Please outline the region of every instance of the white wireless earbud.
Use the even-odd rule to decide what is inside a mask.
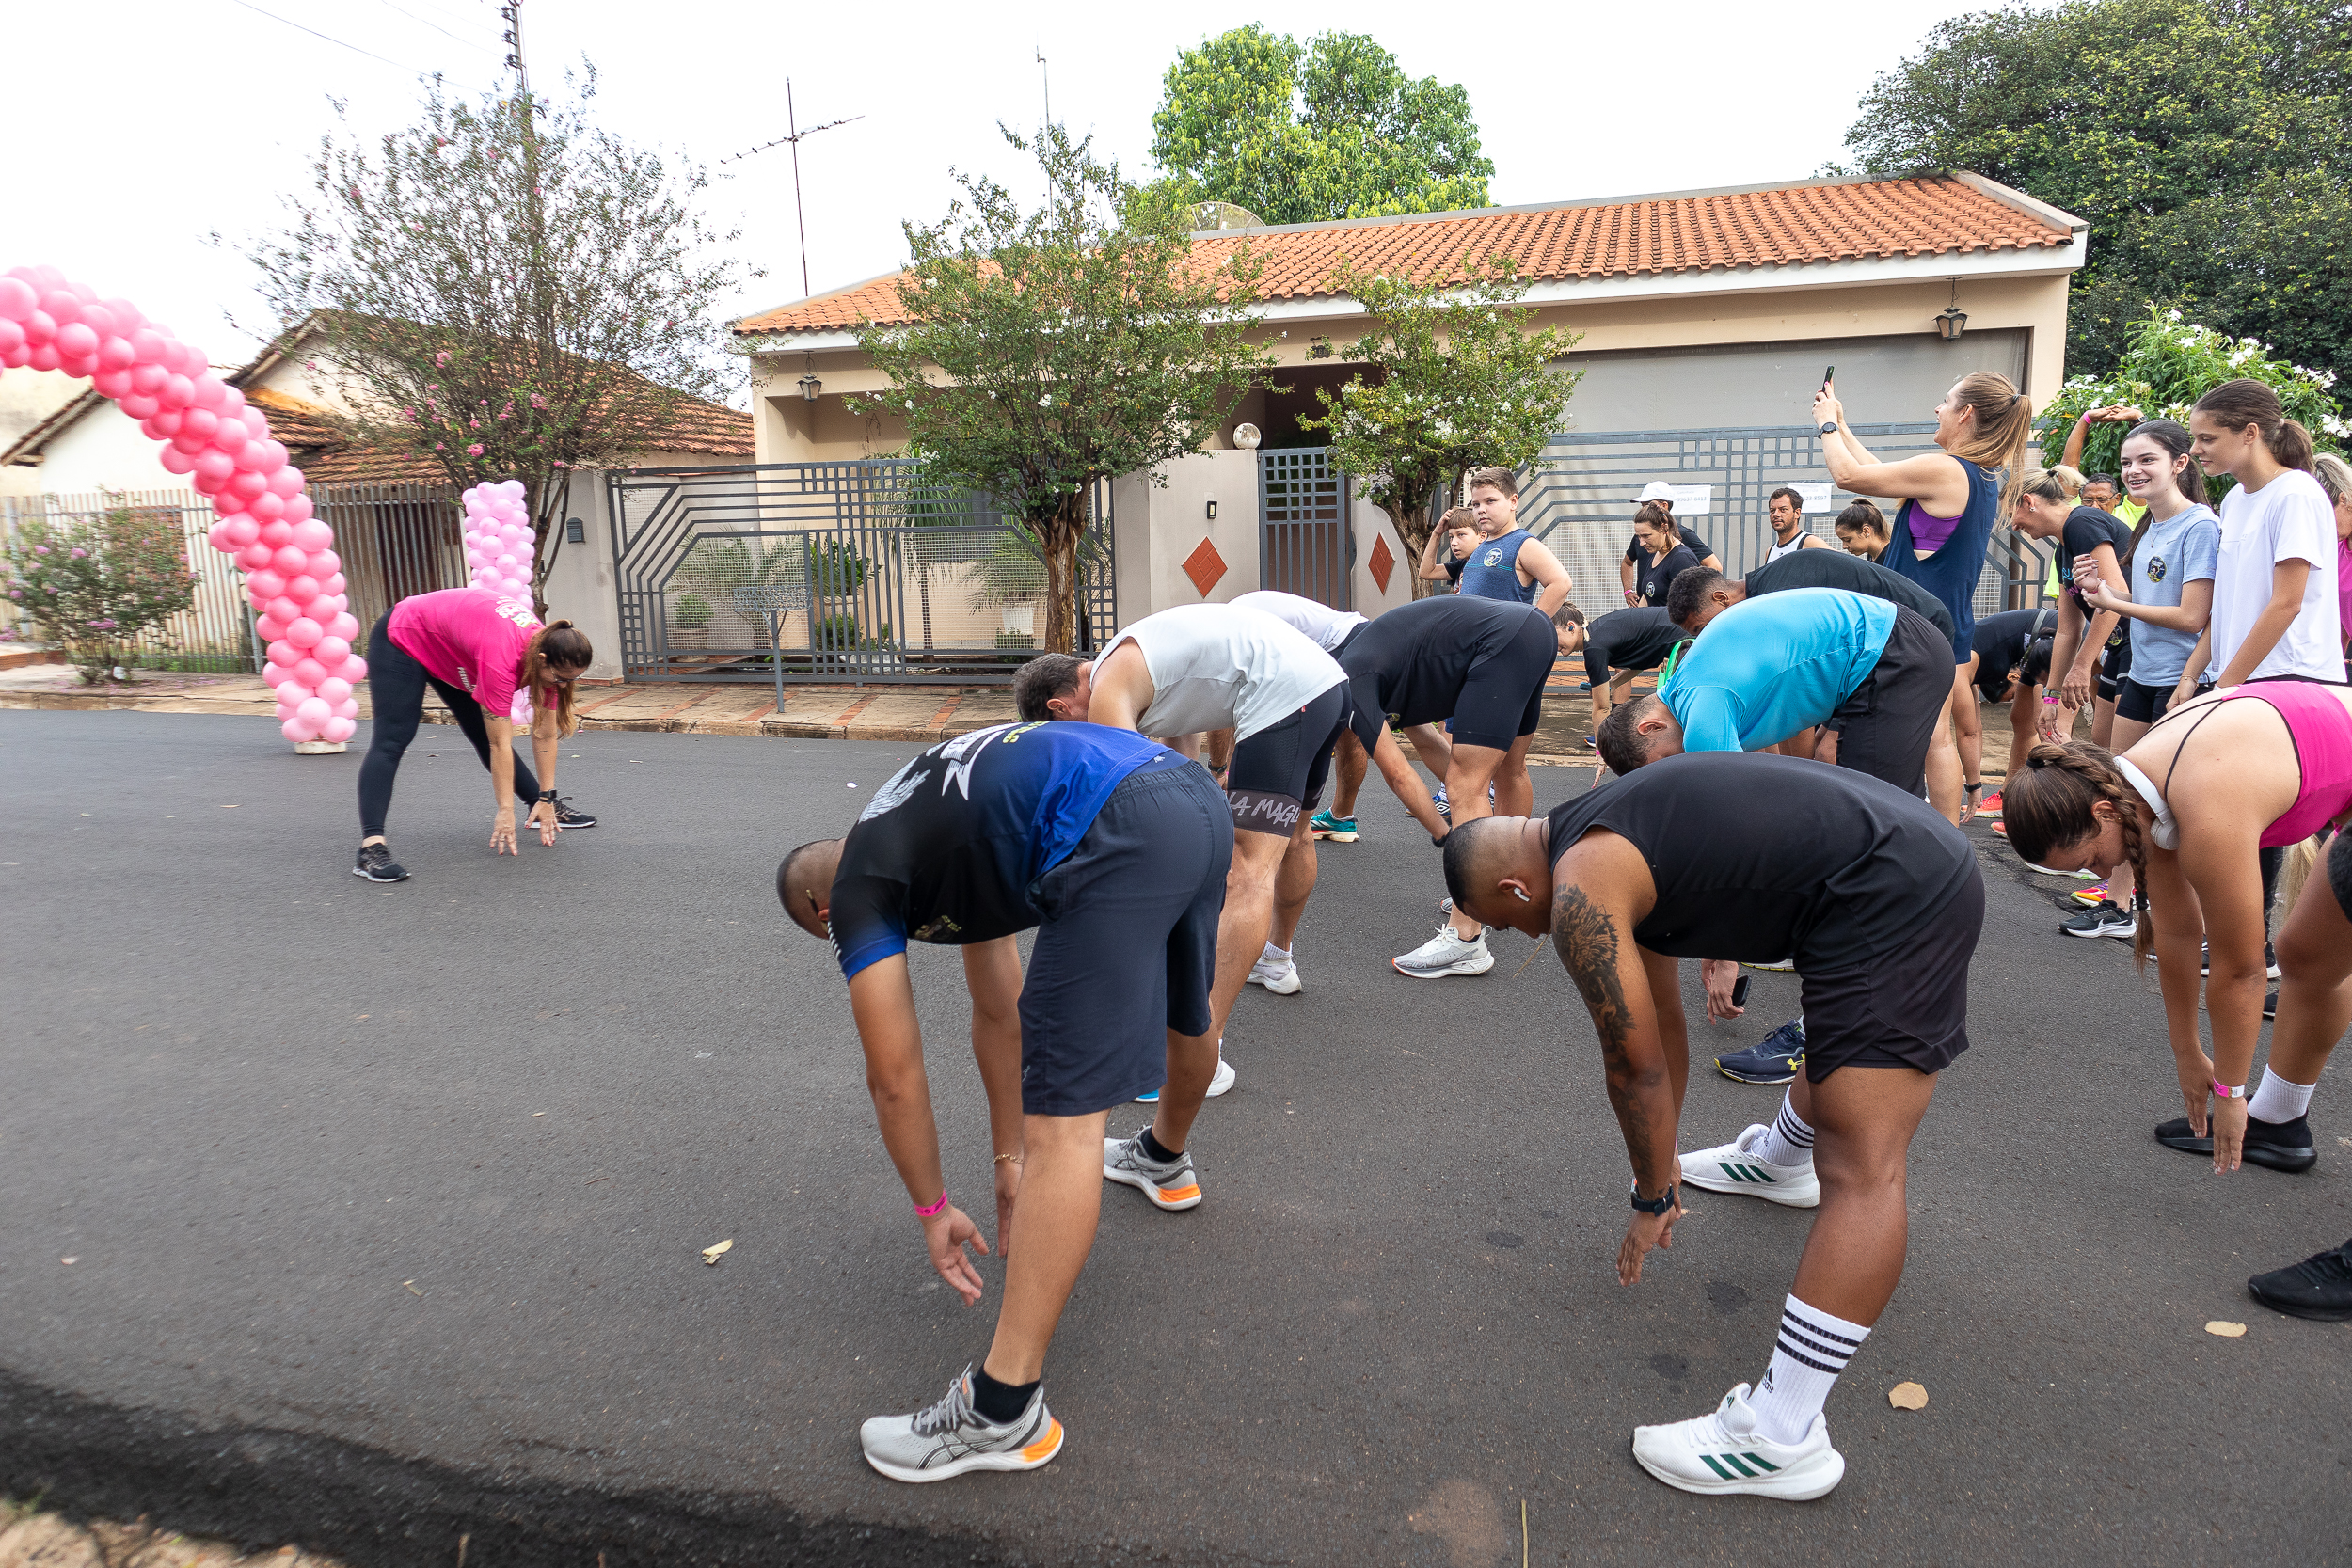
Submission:
[[[1524,890],[1516,888],[1512,890],[1516,895],[1521,902],[1532,902]]]

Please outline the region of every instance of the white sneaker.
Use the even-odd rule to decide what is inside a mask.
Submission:
[[[1754,1152],[1771,1130],[1764,1124],[1750,1125],[1733,1143],[1681,1156],[1682,1179],[1687,1184],[1709,1191],[1755,1196],[1784,1206],[1810,1208],[1820,1205],[1820,1183],[1811,1159],[1797,1166],[1769,1164]]]
[[[1203,1197],[1188,1149],[1167,1163],[1153,1161],[1142,1150],[1140,1132],[1125,1138],[1104,1138],[1104,1173],[1105,1180],[1136,1187],[1162,1211],[1180,1212],[1198,1206]]]
[[[952,1384],[946,1397],[928,1409],[906,1415],[872,1418],[862,1423],[861,1445],[869,1463],[881,1474],[904,1481],[928,1483],[977,1470],[1015,1471],[1040,1467],[1057,1455],[1063,1445],[1063,1429],[1045,1405],[1041,1386],[1019,1418],[1000,1426],[989,1423],[973,1409],[971,1373],[969,1369]]]
[[[1792,972],[1795,967],[1793,957],[1774,962],[1745,962],[1743,967],[1761,972]]]
[[[1756,1415],[1746,1402],[1750,1385],[1742,1383],[1727,1393],[1714,1413],[1672,1424],[1636,1427],[1632,1447],[1636,1460],[1649,1474],[1671,1486],[1692,1493],[1761,1496],[1789,1500],[1807,1500],[1826,1495],[1843,1479],[1845,1460],[1831,1445],[1824,1417],[1817,1416],[1802,1442],[1792,1446],[1773,1442],[1756,1430]]]
[[[1478,937],[1466,942],[1448,925],[1442,925],[1431,940],[1410,953],[1393,958],[1392,966],[1400,973],[1416,978],[1437,978],[1456,974],[1472,975],[1486,973],[1495,963],[1482,930]]]
[[[1295,958],[1273,964],[1263,958],[1254,964],[1246,983],[1260,985],[1273,994],[1289,995],[1297,993],[1302,986]]]
[[[1216,1098],[1226,1093],[1233,1085],[1236,1074],[1231,1064],[1220,1055],[1206,1098]],[[1136,1098],[1138,1103],[1157,1103],[1161,1092],[1156,1089]]]

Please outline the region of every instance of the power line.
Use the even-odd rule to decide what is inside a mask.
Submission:
[[[246,0],[230,0],[243,8],[314,37],[372,59],[418,75],[438,74],[396,61],[260,8]]]
[[[380,0],[386,7],[416,23],[429,27],[463,44],[488,52],[495,52],[495,46],[465,38],[442,26],[427,18],[405,9],[391,0]]]

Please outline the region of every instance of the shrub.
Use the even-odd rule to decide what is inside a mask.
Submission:
[[[677,600],[671,616],[671,622],[676,627],[689,630],[698,629],[707,626],[713,617],[713,609],[707,600],[696,594],[687,594]]]
[[[190,566],[182,518],[178,509],[119,506],[95,516],[31,520],[21,525],[5,551],[6,592],[48,641],[61,647],[87,684],[104,680],[115,664],[131,662],[130,647],[144,633],[191,607],[198,578]]]

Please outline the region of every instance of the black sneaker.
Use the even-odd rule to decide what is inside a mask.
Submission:
[[[564,802],[564,798],[559,795],[554,800],[556,823],[559,829],[584,829],[596,827],[597,820],[595,816],[577,811]]]
[[[1775,1030],[1756,1046],[1717,1057],[1716,1063],[1719,1072],[1739,1082],[1768,1085],[1790,1084],[1804,1064],[1806,1043],[1801,1020],[1793,1020]]]
[[[356,857],[353,874],[374,882],[391,883],[406,879],[410,874],[402,866],[392,861],[387,844],[376,843],[361,846]]]
[[[2249,1278],[2249,1292],[2263,1305],[2284,1314],[2323,1322],[2352,1321],[2352,1258],[2344,1247],[2316,1254],[2296,1265]]]
[[[2291,1173],[2300,1173],[2311,1169],[2317,1160],[2306,1117],[2299,1117],[2290,1123],[2275,1124],[2249,1118],[2242,1156],[2246,1163]],[[2194,1135],[2185,1116],[2160,1124],[2153,1130],[2156,1140],[2170,1148],[2210,1159],[2213,1154],[2212,1135]]]
[[[2273,942],[2266,941],[2265,946],[2265,977],[2272,980],[2280,979],[2281,972],[2275,956],[2275,947]],[[2211,977],[2210,947],[2208,942],[2201,948],[2201,977]]]
[[[2263,1007],[2263,1017],[2267,1020],[2275,1020],[2278,1006],[2279,993],[2275,988],[2266,992]]]
[[[2103,899],[2093,907],[2061,922],[2059,928],[2066,935],[2084,938],[2119,937],[2128,941],[2136,932],[2137,922],[2133,915],[2109,900]]]

